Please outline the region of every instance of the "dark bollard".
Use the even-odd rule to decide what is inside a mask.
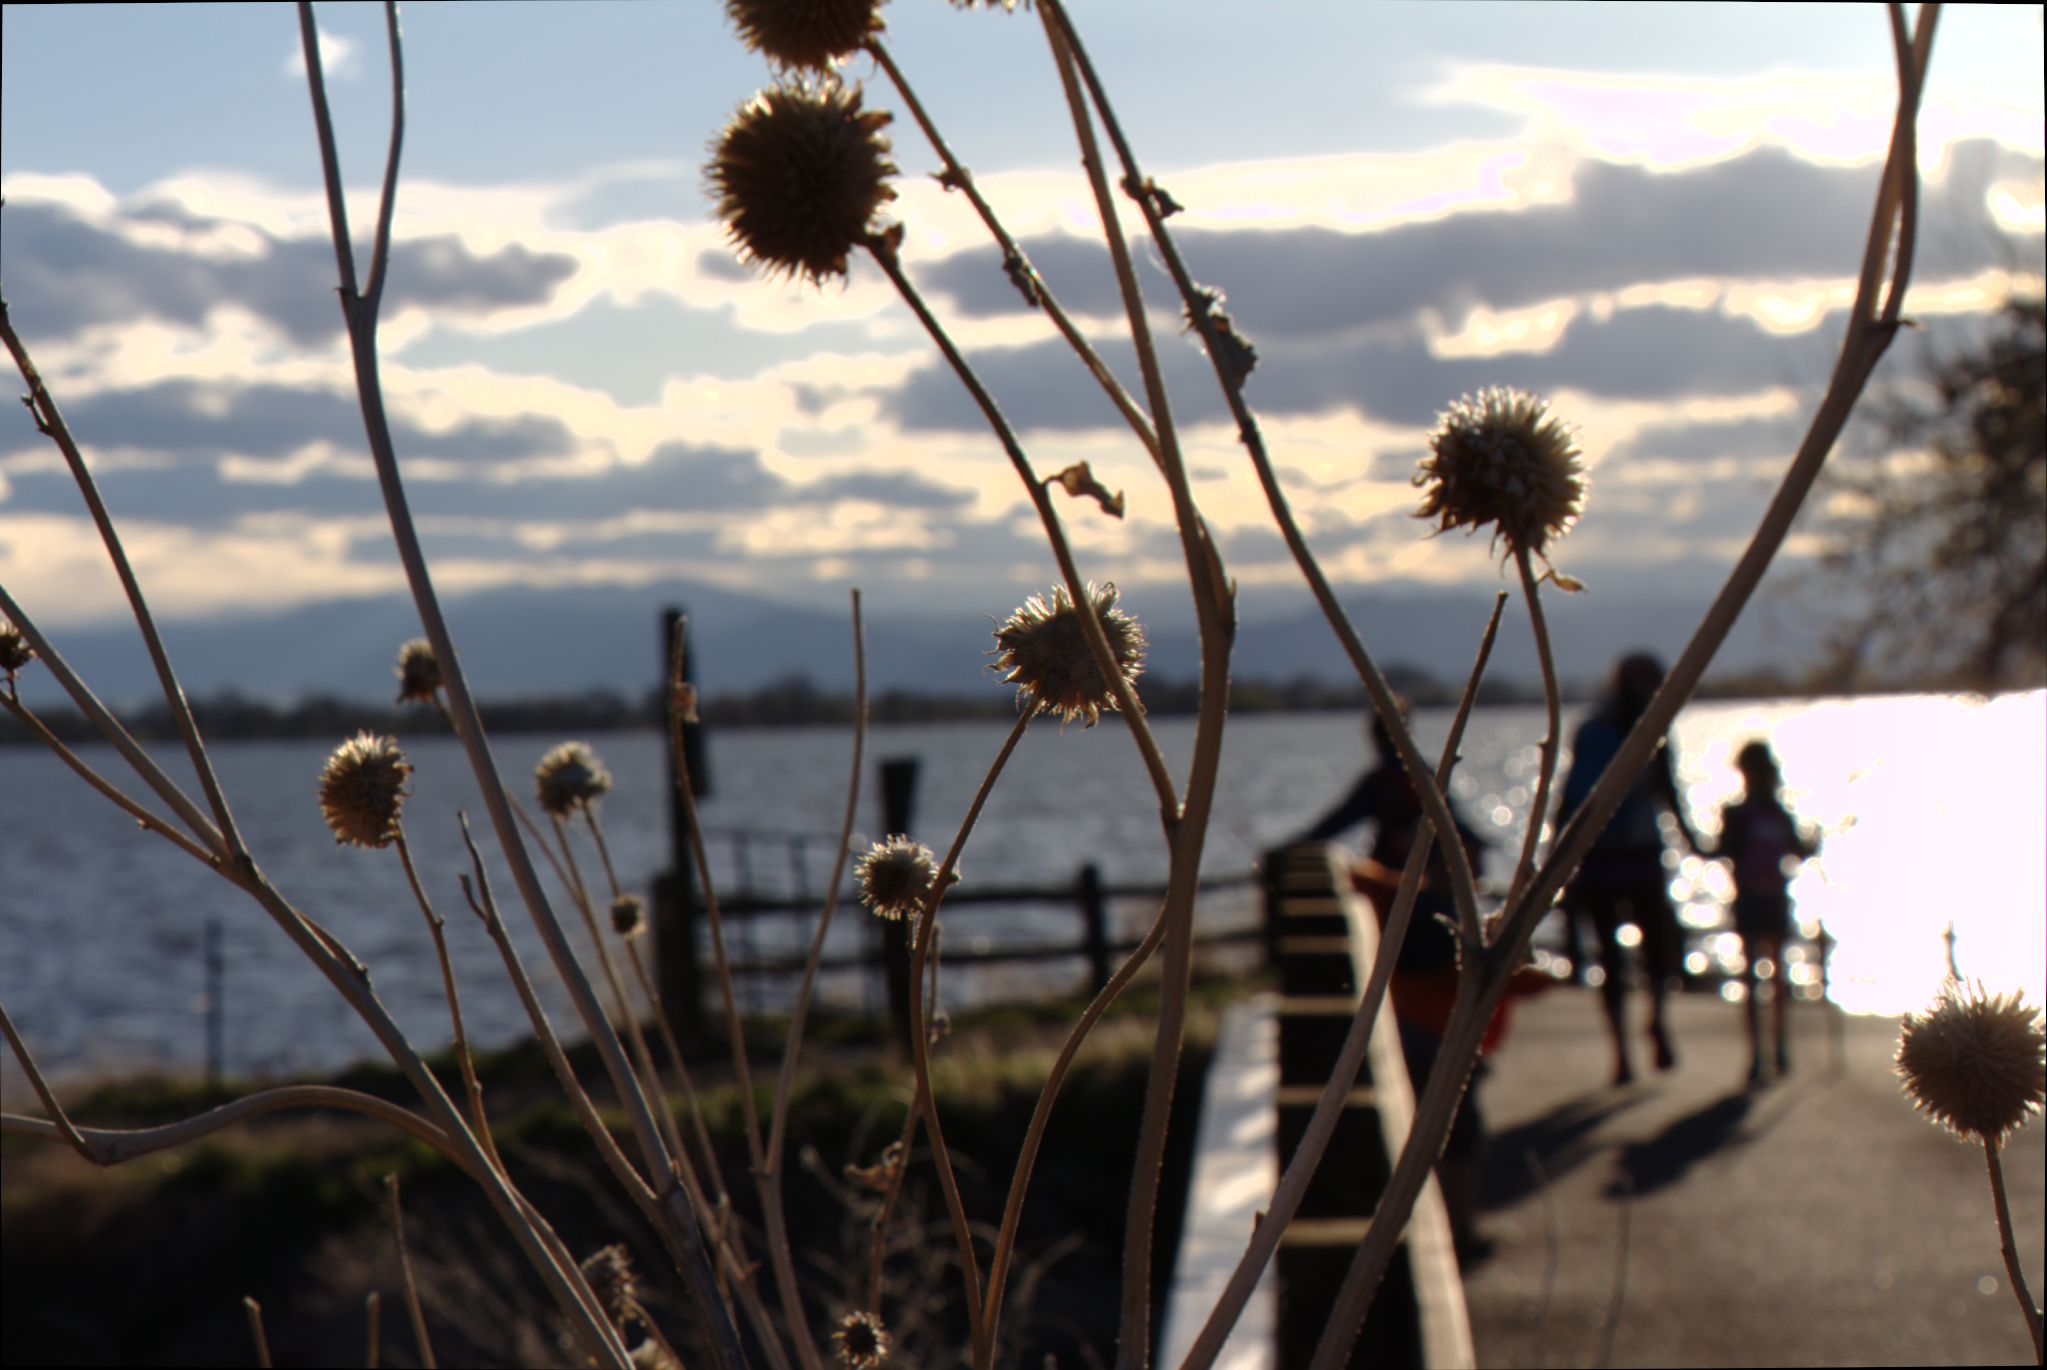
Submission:
[[[910,926],[908,920],[880,920],[883,970],[887,991],[888,1008],[894,1036],[908,1048],[910,1041]],[[884,758],[879,764],[884,820],[884,836],[911,835],[916,791],[921,762],[919,757]]]
[[[668,797],[671,855],[669,872],[655,879],[653,918],[658,988],[671,1025],[683,1040],[698,1040],[702,1031],[701,974],[697,949],[699,894],[688,817],[675,776],[675,700],[667,697],[673,647],[678,632],[682,637],[682,677],[685,683],[695,682],[694,655],[690,647],[686,611],[672,606],[661,614],[660,675],[667,743]],[[685,721],[679,726],[683,755],[695,794],[700,800],[711,792],[701,725]]]
[[[1084,865],[1079,873],[1078,900],[1084,924],[1085,953],[1089,964],[1089,987],[1091,992],[1098,992],[1107,985],[1111,974],[1106,898],[1099,866],[1092,862]]]

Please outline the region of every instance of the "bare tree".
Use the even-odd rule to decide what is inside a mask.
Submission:
[[[1977,343],[1945,355],[1928,348],[1920,374],[1876,408],[1881,447],[1873,458],[1837,465],[1829,479],[1846,499],[1826,527],[1830,542],[1821,566],[1837,584],[1845,584],[1861,609],[1833,641],[1831,671],[1843,682],[1871,677],[1986,690],[2038,684],[2047,679],[2047,307],[2038,295],[2009,299]]]

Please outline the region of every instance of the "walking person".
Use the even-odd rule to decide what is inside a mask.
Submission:
[[[1625,1029],[1628,970],[1619,938],[1621,924],[1630,923],[1638,930],[1641,969],[1649,1002],[1648,1034],[1658,1070],[1673,1069],[1678,1061],[1664,1013],[1666,981],[1680,970],[1683,942],[1669,891],[1664,820],[1668,816],[1691,851],[1701,850],[1676,787],[1672,749],[1666,736],[1593,844],[1561,899],[1566,909],[1568,950],[1574,976],[1583,978],[1582,921],[1592,925],[1601,975],[1600,989],[1614,1055],[1613,1084],[1626,1085],[1635,1078]],[[1562,811],[1567,817],[1581,806],[1660,686],[1665,670],[1656,656],[1636,652],[1618,662],[1609,694],[1574,734],[1571,766],[1562,790]]]
[[[1740,749],[1736,763],[1744,779],[1745,794],[1722,809],[1720,834],[1712,850],[1701,853],[1730,861],[1734,887],[1733,916],[1743,946],[1746,1030],[1751,1054],[1750,1084],[1761,1084],[1766,1080],[1757,962],[1767,959],[1773,967],[1771,1030],[1776,1070],[1780,1076],[1789,1072],[1787,1021],[1789,997],[1784,978],[1783,950],[1792,928],[1789,882],[1800,861],[1816,855],[1818,844],[1781,801],[1781,769],[1768,742],[1756,738]]]

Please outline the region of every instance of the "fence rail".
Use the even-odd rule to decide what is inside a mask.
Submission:
[[[1163,900],[1164,883],[1107,882],[1095,863],[1083,863],[1069,880],[1057,884],[959,887],[946,895],[952,946],[941,945],[942,963],[955,967],[1074,961],[1085,963],[1085,989],[1091,992],[1106,984],[1118,961],[1142,940],[1112,927],[1111,903]],[[803,946],[824,899],[822,890],[809,888],[808,872],[828,870],[828,860],[813,866],[807,858],[813,846],[830,850],[837,839],[811,833],[724,829],[704,832],[727,859],[713,862],[714,871],[727,874],[730,888],[719,890],[720,915],[729,921],[727,948],[732,970],[751,1006],[760,1007],[774,981],[793,981],[806,964],[803,952],[758,949],[758,933],[767,920],[783,917],[797,920],[796,945]],[[711,983],[702,966],[700,913],[672,879],[656,883],[656,917],[662,937],[696,949],[695,957],[663,959],[669,966],[687,960],[669,998],[671,1012],[692,1025],[701,1021],[703,991]],[[979,945],[974,926],[1002,906],[1072,917],[1073,934],[991,945]],[[907,963],[898,965],[885,935],[859,935],[855,950],[827,950],[819,962],[822,972],[866,972],[882,983],[907,977]],[[1259,945],[1266,937],[1252,901],[1247,900],[1244,919],[1231,925],[1197,930],[1195,946],[1212,950]],[[1258,872],[1248,871],[1202,878],[1196,887],[1202,895],[1252,890],[1262,882]],[[779,847],[787,854],[790,883],[781,889],[761,887],[759,853]],[[857,912],[852,890],[841,891],[841,908]],[[895,991],[887,999],[898,1008],[906,1001]]]

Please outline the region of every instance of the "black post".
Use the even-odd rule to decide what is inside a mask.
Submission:
[[[662,611],[658,674],[669,781],[667,785],[671,848],[670,870],[656,878],[654,893],[654,930],[659,990],[672,1026],[685,1041],[699,1039],[702,1030],[701,969],[697,956],[698,892],[687,814],[675,776],[673,712],[677,706],[668,688],[673,643],[677,633],[683,634],[683,682],[692,684],[696,678],[694,653],[689,644],[686,612],[678,606]],[[684,721],[681,728],[683,755],[695,794],[701,799],[711,793],[701,725]]]
[[[881,920],[883,966],[889,1013],[894,1034],[907,1048],[911,1040],[909,920]],[[909,756],[881,759],[879,768],[883,805],[885,835],[911,835],[921,758]]]
[[[1089,965],[1091,991],[1098,992],[1107,985],[1111,972],[1105,891],[1098,865],[1090,861],[1081,868],[1078,886],[1078,899],[1084,923],[1085,950]]]

